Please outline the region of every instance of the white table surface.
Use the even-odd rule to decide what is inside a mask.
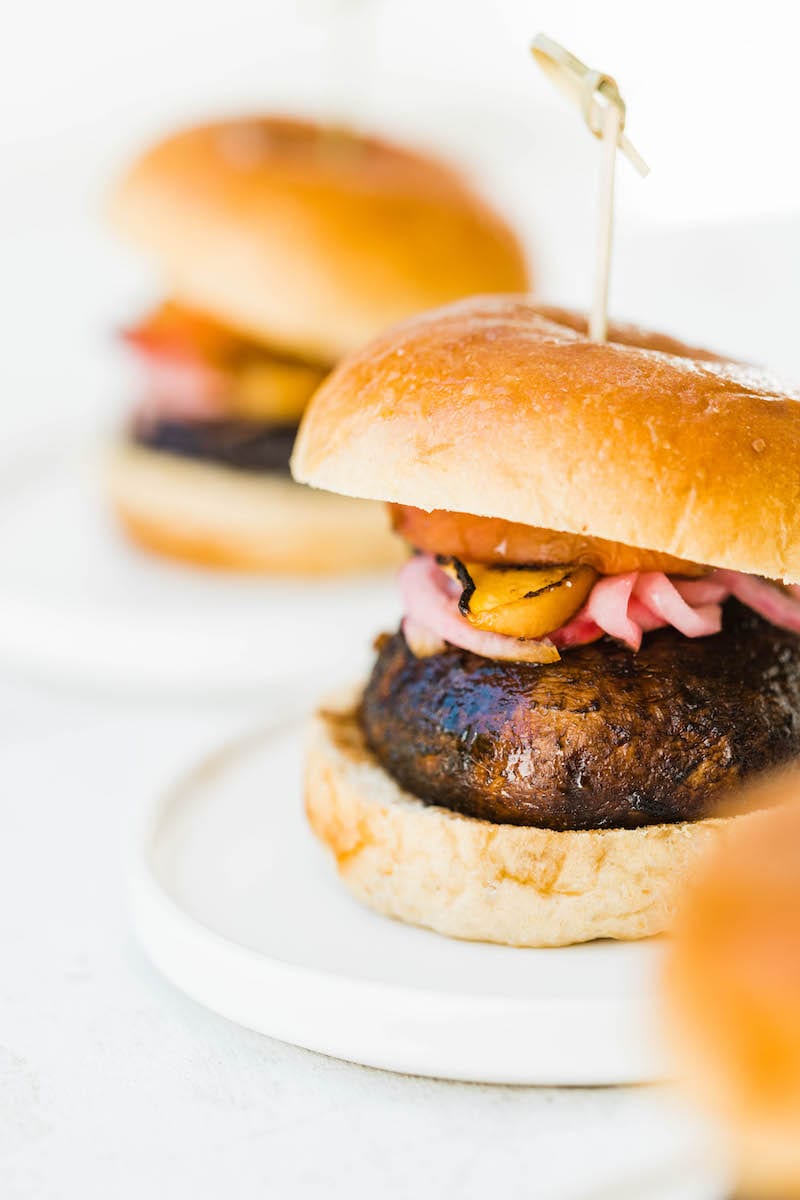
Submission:
[[[0,679],[0,778],[0,942],[4,955],[0,986],[0,1194],[5,1198],[132,1198],[305,1197],[484,1197],[498,1189],[503,1196],[569,1197],[625,1195],[617,1181],[631,1179],[635,1196],[713,1196],[698,1174],[661,1187],[661,1168],[683,1158],[698,1138],[693,1121],[660,1088],[536,1090],[448,1084],[391,1075],[326,1059],[235,1027],[194,1005],[156,976],[131,938],[125,915],[124,873],[132,838],[154,792],[188,762],[239,729],[261,723],[292,703],[190,708],[69,692],[6,677]]]

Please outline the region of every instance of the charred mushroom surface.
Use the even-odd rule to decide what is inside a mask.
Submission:
[[[362,700],[361,720],[368,744],[386,770],[405,788],[427,802],[489,821],[561,829],[628,827],[698,819],[711,813],[722,792],[741,778],[800,756],[800,636],[775,628],[733,600],[726,606],[723,632],[694,641],[669,628],[647,636],[638,654],[606,639],[565,653],[561,661],[543,666],[497,662],[451,648],[427,658],[415,658],[399,633],[384,641]]]

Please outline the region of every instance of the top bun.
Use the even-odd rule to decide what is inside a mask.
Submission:
[[[787,390],[758,370],[631,326],[611,323],[608,343],[590,342],[582,314],[535,305],[523,296],[476,297],[419,317],[389,332],[339,366],[316,393],[302,423],[291,468],[299,481],[345,494],[496,518],[568,533],[586,534],[691,560],[798,583],[800,571],[800,393]]]
[[[373,336],[387,325],[415,312],[479,291],[523,290],[528,284],[523,251],[507,225],[450,167],[388,143],[338,128],[285,118],[256,117],[215,123],[179,132],[144,153],[121,182],[110,206],[116,226],[159,260],[174,297],[244,333],[328,364]]]

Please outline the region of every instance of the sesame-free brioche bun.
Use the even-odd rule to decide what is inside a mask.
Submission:
[[[800,770],[793,768],[746,790],[747,806],[769,810],[747,818],[748,828],[737,828],[701,869],[681,902],[665,974],[665,998],[670,1038],[682,1079],[720,1123],[739,1179],[737,1195],[786,1200],[800,1196]]]
[[[525,289],[528,281],[522,248],[504,221],[448,166],[395,145],[345,129],[280,117],[250,117],[181,130],[146,152],[121,181],[111,201],[111,215],[118,229],[156,259],[176,300],[206,313],[239,331],[308,358],[330,363],[404,316],[474,292]]]
[[[307,815],[313,831],[334,856],[340,877],[356,898],[378,912],[453,937],[529,947],[559,946],[600,938],[637,939],[661,932],[670,925],[677,896],[696,861],[732,824],[727,818],[629,829],[561,832],[478,820],[424,803],[404,790],[385,772],[365,743],[356,711],[357,699],[350,695],[328,702],[314,717],[306,764],[305,799]]]
[[[606,344],[590,342],[582,314],[536,305],[526,297],[476,297],[421,316],[395,328],[340,364],[316,393],[300,427],[291,464],[297,480],[339,493],[506,520],[546,529],[593,536],[690,560],[800,582],[800,392],[786,389],[759,370],[628,325],[612,323]]]
[[[315,493],[275,473],[250,473],[124,443],[113,449],[107,464],[107,481],[113,508],[121,524],[133,541],[150,551],[204,566],[276,574],[320,575],[375,570],[398,564],[404,555],[400,543],[390,534],[383,506],[344,497]]]

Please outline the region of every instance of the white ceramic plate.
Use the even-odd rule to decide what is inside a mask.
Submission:
[[[40,673],[106,686],[188,692],[250,690],[310,677],[324,681],[355,672],[367,658],[372,636],[397,624],[398,604],[393,574],[314,583],[231,575],[162,561],[130,547],[113,524],[102,493],[98,451],[81,449],[59,456],[51,454],[24,459],[0,472],[0,659]]]
[[[134,924],[143,946],[162,973],[196,1000],[232,1020],[279,1039],[348,1060],[400,1072],[471,1081],[549,1084],[615,1084],[649,1080],[660,1074],[660,1059],[651,1029],[658,945],[601,943],[557,950],[524,950],[452,940],[375,915],[350,899],[304,823],[301,798],[302,730],[292,726],[233,745],[192,772],[159,802],[136,858],[131,891]]]

